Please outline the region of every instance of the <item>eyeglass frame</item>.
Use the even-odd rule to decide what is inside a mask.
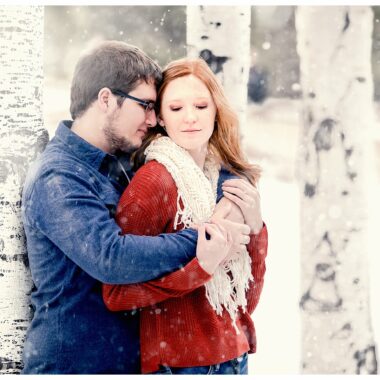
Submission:
[[[111,92],[115,95],[130,99],[145,107],[145,111],[146,113],[153,110],[154,112],[156,106],[155,102],[151,101],[146,101],[136,97],[130,95],[121,90],[117,89],[110,89]]]

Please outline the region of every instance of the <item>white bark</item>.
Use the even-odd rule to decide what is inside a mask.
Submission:
[[[197,57],[201,55],[208,63],[221,82],[230,101],[239,116],[241,134],[244,139],[246,124],[247,86],[248,82],[250,61],[250,32],[251,10],[251,6],[187,6],[187,35],[188,57]]]
[[[370,7],[299,7],[296,12],[297,47],[300,58],[301,83],[304,97],[304,121],[299,168],[301,191],[301,278],[302,296],[300,304],[302,316],[302,372],[310,374],[318,373],[365,374],[377,373],[377,360],[370,317],[367,249],[368,213],[366,179],[368,136],[374,122],[373,97],[373,84],[371,68],[371,54],[373,15]]]
[[[0,158],[0,326],[0,373],[18,373],[22,367],[21,356],[25,335],[30,319],[29,295],[32,287],[32,282],[28,268],[25,241],[21,220],[21,193],[26,171],[30,163],[43,148],[48,140],[48,135],[42,127],[42,89],[43,67],[42,53],[43,41],[43,7],[15,6],[0,6],[0,13]]]

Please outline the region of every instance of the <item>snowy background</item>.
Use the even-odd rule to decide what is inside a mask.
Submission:
[[[300,374],[301,344],[299,303],[300,291],[299,190],[296,175],[299,130],[301,126],[301,101],[299,97],[299,76],[294,25],[294,7],[252,7],[251,61],[255,71],[250,80],[250,88],[261,96],[254,103],[252,97],[247,109],[247,125],[245,129],[245,143],[247,153],[251,160],[263,166],[263,175],[260,185],[263,215],[269,231],[269,248],[266,279],[260,303],[253,315],[258,337],[258,352],[250,357],[250,374]],[[44,113],[45,125],[52,138],[59,120],[69,118],[69,89],[73,67],[81,50],[102,39],[120,39],[139,46],[163,65],[186,54],[185,45],[185,7],[58,7],[45,7],[45,54]],[[371,143],[368,149],[372,157],[372,165],[370,169],[370,186],[368,190],[370,213],[369,248],[372,320],[377,348],[380,342],[380,304],[375,302],[380,288],[380,276],[376,272],[380,265],[380,257],[377,227],[380,223],[380,180],[379,176],[380,130],[379,118],[370,136]],[[378,94],[380,90],[377,84],[380,50],[380,36],[377,17],[375,17],[373,64],[375,91],[374,106],[379,117]]]

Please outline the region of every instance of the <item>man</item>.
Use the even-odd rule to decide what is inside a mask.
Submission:
[[[29,172],[23,192],[23,216],[31,272],[35,286],[31,297],[34,314],[26,339],[23,357],[25,367],[22,373],[139,373],[138,313],[112,313],[107,310],[102,299],[100,282],[115,284],[144,282],[179,269],[196,256],[208,260],[215,238],[197,245],[197,231],[191,230],[151,237],[127,235],[122,236],[113,216],[121,193],[133,175],[123,153],[130,153],[140,146],[148,129],[156,125],[154,106],[157,85],[161,78],[161,71],[157,64],[137,48],[118,41],[107,41],[80,59],[76,67],[72,83],[70,109],[73,121],[64,121],[59,124],[55,136]],[[236,225],[235,244],[246,244],[249,240],[246,225]],[[224,230],[221,226],[219,239],[223,238]]]

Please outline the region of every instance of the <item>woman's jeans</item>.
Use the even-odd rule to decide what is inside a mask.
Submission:
[[[243,355],[237,358],[221,363],[207,366],[189,367],[173,367],[163,366],[156,372],[151,374],[177,375],[181,375],[200,374],[207,375],[238,374],[248,374],[248,354],[244,353]]]

